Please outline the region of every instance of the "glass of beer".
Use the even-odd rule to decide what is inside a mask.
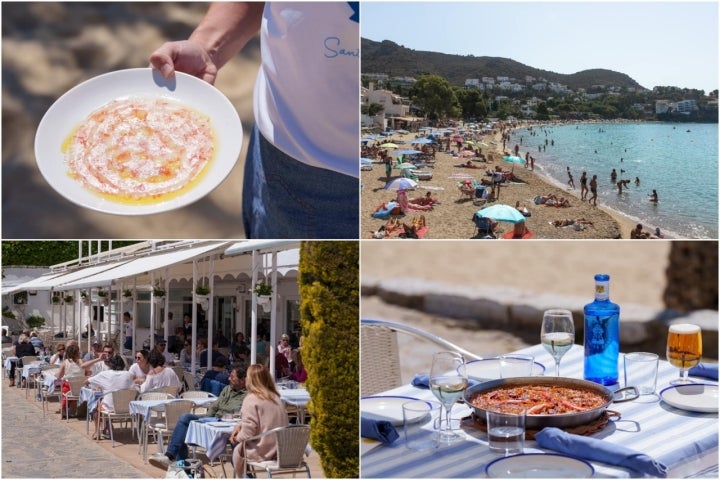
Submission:
[[[688,378],[688,370],[699,363],[702,355],[702,347],[701,328],[693,324],[674,324],[669,327],[666,353],[668,362],[672,365],[680,369],[680,374],[679,378],[669,383],[680,384],[692,383]]]

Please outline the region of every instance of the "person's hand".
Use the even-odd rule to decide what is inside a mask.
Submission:
[[[162,74],[164,78],[171,78],[176,70],[195,76],[213,85],[217,75],[218,68],[210,54],[202,47],[191,40],[183,40],[185,41],[167,42],[150,55],[150,64]]]
[[[241,428],[241,423],[237,423],[234,428],[233,431],[230,436],[229,440],[233,445],[238,443],[236,436],[240,432]]]

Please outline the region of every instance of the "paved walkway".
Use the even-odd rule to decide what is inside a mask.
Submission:
[[[26,400],[24,389],[8,387],[8,378],[2,378],[1,401],[2,408],[0,466],[0,478],[164,478],[166,472],[143,462],[138,450],[137,439],[132,438],[128,430],[120,429],[115,431],[115,449],[109,440],[95,441],[86,433],[85,419],[60,420],[58,401],[51,401],[47,418],[43,418],[41,402],[35,400],[33,391]],[[314,450],[306,459],[313,478],[324,478],[318,454]],[[202,456],[210,477],[221,478],[222,472],[219,461],[212,466],[207,465],[207,458]],[[150,445],[149,454],[155,453],[155,445]]]
[[[31,397],[25,400],[25,389],[9,388],[7,379],[2,379],[2,444],[0,477],[5,478],[42,478],[55,477],[78,478],[149,478],[149,474],[138,469],[102,447],[85,435],[85,423],[72,418],[69,423],[59,421],[59,415],[54,413],[60,406],[56,403],[50,403],[51,411],[47,418],[43,418],[41,404]]]

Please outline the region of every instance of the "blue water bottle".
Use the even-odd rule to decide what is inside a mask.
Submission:
[[[584,379],[603,385],[612,385],[618,383],[619,331],[619,321],[620,307],[609,300],[609,275],[598,273],[595,277],[595,301],[584,306]]]

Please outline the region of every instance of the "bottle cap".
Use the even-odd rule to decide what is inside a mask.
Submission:
[[[596,282],[597,281],[609,281],[610,277],[609,275],[605,274],[596,274],[594,278]]]

